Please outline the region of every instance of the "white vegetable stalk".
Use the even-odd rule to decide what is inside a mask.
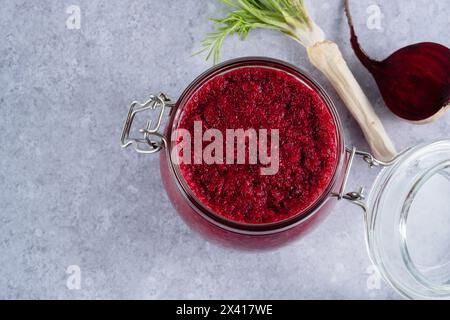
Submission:
[[[210,33],[203,43],[206,49],[211,49],[208,58],[212,55],[215,61],[219,60],[220,49],[225,38],[232,34],[237,34],[244,40],[250,31],[257,28],[267,28],[279,30],[304,46],[307,50],[310,62],[327,77],[349,110],[360,126],[373,153],[379,160],[388,161],[395,157],[396,151],[379,118],[374,111],[373,107],[348,67],[337,45],[327,40],[324,32],[309,16],[302,0],[220,0],[233,8],[224,19],[213,19],[219,25],[216,32]]]
[[[370,102],[350,70],[339,49],[336,43],[324,40],[315,43],[311,43],[306,47],[310,62],[326,76],[344,102],[350,112],[359,124],[372,151],[377,158],[384,161],[388,161],[394,158],[397,153],[393,143],[386,132],[381,121],[375,112]]]

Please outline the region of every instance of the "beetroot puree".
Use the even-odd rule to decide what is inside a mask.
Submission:
[[[282,71],[261,67],[242,67],[214,77],[202,86],[190,99],[186,104],[179,126],[190,131],[193,138],[194,121],[203,121],[203,132],[209,128],[219,129],[225,138],[225,129],[267,129],[270,137],[270,129],[279,129],[279,150],[280,166],[277,174],[270,176],[260,175],[261,164],[228,165],[180,164],[181,172],[188,185],[203,204],[218,215],[233,221],[255,224],[270,223],[284,220],[305,210],[316,201],[328,186],[334,173],[337,161],[337,140],[336,125],[328,107],[318,94],[294,77]],[[207,146],[211,142],[204,142],[203,147]]]

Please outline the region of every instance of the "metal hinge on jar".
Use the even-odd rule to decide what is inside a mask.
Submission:
[[[166,145],[167,141],[164,135],[160,131],[160,129],[163,117],[167,108],[171,108],[175,103],[168,96],[161,92],[159,95],[151,95],[149,99],[144,103],[140,103],[135,101],[130,104],[127,118],[123,130],[121,141],[122,148],[125,148],[134,145],[135,150],[139,153],[150,154],[158,152]],[[153,120],[148,120],[145,127],[138,130],[141,135],[140,137],[130,137],[130,133],[136,114],[147,111],[148,110],[159,111],[155,125]]]
[[[346,192],[346,188],[348,180],[355,156],[361,156],[365,162],[369,165],[370,168],[375,167],[387,167],[395,164],[399,157],[403,155],[407,150],[399,154],[394,158],[387,162],[376,159],[373,155],[367,152],[357,150],[355,147],[350,148],[348,146],[345,151],[348,153],[348,157],[347,164],[342,184],[339,193],[333,193],[333,196],[339,200],[344,199],[356,204],[362,208],[367,213],[367,206],[364,201],[365,199],[364,188],[360,187],[358,191]]]

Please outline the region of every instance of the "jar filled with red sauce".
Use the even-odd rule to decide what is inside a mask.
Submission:
[[[192,227],[210,240],[238,248],[259,249],[276,247],[285,244],[303,234],[325,216],[333,202],[332,194],[338,189],[345,156],[341,125],[333,103],[321,87],[301,70],[283,62],[266,58],[247,58],[230,61],[212,68],[194,80],[175,103],[171,102],[163,95],[154,98],[162,103],[136,106],[142,109],[160,109],[159,126],[166,108],[171,111],[164,135],[149,127],[141,143],[153,143],[154,149],[160,150],[160,164],[162,180],[171,201],[183,219]],[[249,147],[251,143],[248,135],[242,140],[235,136],[229,137],[229,131],[254,132],[255,146],[260,147],[262,140],[266,143],[266,161],[261,162],[257,151],[256,160],[250,161]],[[204,136],[211,129],[223,137],[223,148],[214,150],[211,154],[221,161],[212,162],[201,158],[216,137]],[[179,133],[181,129],[191,136],[191,141],[184,141],[190,152],[188,157],[178,148],[184,139]],[[245,152],[244,158],[238,161],[238,147]],[[152,138],[160,138],[161,147]],[[277,144],[272,134],[277,133]],[[160,106],[166,98],[165,106]]]

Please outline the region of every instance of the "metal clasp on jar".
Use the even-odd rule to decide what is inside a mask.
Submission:
[[[135,149],[138,153],[149,154],[155,153],[161,150],[167,143],[165,136],[160,131],[160,129],[163,117],[167,108],[171,108],[175,104],[165,93],[161,93],[158,95],[151,95],[149,99],[144,103],[140,103],[135,101],[130,104],[127,118],[122,132],[121,143],[122,149],[134,144]],[[130,137],[130,133],[136,114],[147,111],[147,110],[158,111],[159,112],[154,125],[153,124],[154,120],[148,120],[145,127],[138,130],[141,136],[137,137]]]
[[[365,199],[364,188],[360,187],[358,191],[346,192],[346,188],[353,163],[355,156],[361,156],[365,162],[369,165],[370,168],[375,167],[387,167],[392,165],[396,163],[397,161],[408,149],[398,155],[388,162],[382,161],[377,159],[371,154],[367,152],[357,150],[355,147],[350,148],[346,146],[346,151],[348,154],[348,159],[344,175],[343,180],[339,193],[331,194],[339,200],[344,199],[349,201],[360,206],[366,214],[368,210],[366,203],[364,201]]]

